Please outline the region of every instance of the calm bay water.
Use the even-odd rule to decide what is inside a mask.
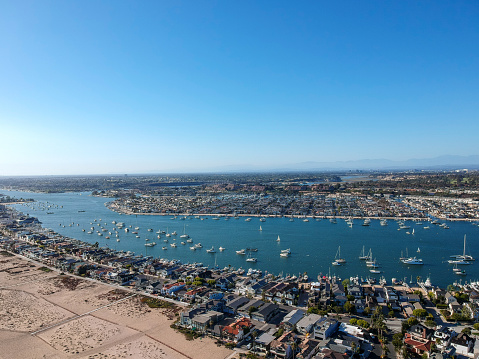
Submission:
[[[230,265],[236,268],[256,268],[275,274],[292,275],[307,272],[312,280],[319,274],[335,274],[344,279],[356,275],[364,278],[384,276],[390,282],[391,278],[409,281],[419,276],[423,279],[430,277],[432,284],[444,287],[453,282],[479,280],[479,262],[463,267],[467,272],[467,276],[459,277],[452,272],[453,266],[446,262],[452,254],[463,254],[463,235],[467,234],[466,253],[479,258],[479,228],[467,222],[447,222],[450,229],[445,229],[427,222],[417,226],[412,220],[405,223],[412,228],[400,231],[396,222],[388,220],[388,226],[380,226],[379,220],[372,220],[369,227],[362,226],[362,221],[355,220],[351,229],[342,218],[334,225],[327,220],[303,222],[300,218],[290,222],[289,218],[269,218],[262,222],[253,217],[249,223],[243,218],[213,220],[211,216],[203,220],[191,217],[185,220],[175,219],[171,216],[123,215],[110,211],[104,204],[112,199],[93,197],[86,193],[43,194],[1,190],[0,192],[14,197],[32,198],[37,201],[63,207],[44,209],[37,205],[14,205],[18,210],[39,218],[45,227],[67,236],[92,243],[98,242],[102,246],[158,257],[180,260],[184,262],[198,262],[212,266],[216,263],[221,268]],[[96,234],[87,234],[95,219],[111,232],[114,226],[111,221],[124,222],[126,226],[132,226],[129,233],[119,230],[120,242],[112,235],[110,240]],[[363,261],[357,259],[364,245],[366,252],[371,248],[382,274],[371,274]],[[425,264],[421,266],[407,266],[398,261],[402,253],[406,256],[406,248],[410,256],[422,258]],[[259,248],[252,255],[258,259],[257,263],[246,262],[246,256],[237,255],[235,251],[247,247]],[[341,267],[331,265],[340,245],[342,257],[348,261]],[[159,240],[156,233],[159,229],[179,234],[175,237],[166,238],[163,234]],[[179,244],[185,240],[178,237],[185,231],[193,239],[193,243]],[[280,257],[281,250],[291,248],[292,254],[288,259]],[[196,243],[201,243],[204,248],[194,251],[189,248]],[[158,244],[154,247],[145,247],[145,238]],[[139,226],[139,238],[130,232]],[[205,251],[213,246],[217,251],[215,255]],[[224,252],[218,252],[220,246],[227,248]],[[174,242],[178,243],[176,249],[169,245]],[[95,231],[101,227],[94,225]],[[415,234],[406,234],[414,230]],[[150,227],[154,232],[147,232]]]

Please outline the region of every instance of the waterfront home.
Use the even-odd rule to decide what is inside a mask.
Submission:
[[[347,287],[348,295],[352,295],[353,296],[357,299],[361,299],[363,295],[362,291],[362,287],[358,285],[351,285]]]
[[[231,324],[223,327],[223,334],[227,340],[232,342],[237,343],[243,339],[246,334],[250,332],[253,326],[249,318],[241,317]]]
[[[160,281],[156,281],[154,282],[150,282],[146,285],[145,290],[145,292],[151,294],[155,294],[160,293],[163,286],[163,285]]]
[[[179,323],[181,327],[182,326],[187,328],[191,328],[192,326],[192,319],[196,316],[205,313],[204,309],[194,308],[187,311],[181,312],[180,315],[180,319]]]
[[[185,287],[185,283],[183,282],[175,282],[177,283],[165,284],[161,290],[161,294],[166,295],[171,295],[176,292]]]
[[[194,316],[191,320],[191,328],[198,331],[203,332],[205,332],[208,328],[212,328],[216,322],[223,319],[224,315],[223,313],[215,311],[212,310],[205,313],[199,314]]]
[[[457,303],[457,299],[449,292],[446,292],[445,297],[444,295],[446,303],[446,304]]]
[[[331,287],[331,291],[332,291],[334,297],[340,296],[344,296],[343,297],[346,295],[345,292],[344,285],[343,287],[342,283],[333,283]]]
[[[232,285],[233,287],[236,279],[236,276],[233,274],[227,274],[229,275],[224,275],[215,279],[215,286],[220,289],[225,291],[229,289]]]

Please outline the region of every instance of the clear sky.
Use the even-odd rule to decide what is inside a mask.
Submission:
[[[307,161],[336,161],[383,158],[399,160],[447,155],[479,155],[479,1],[474,1],[201,1],[74,1],[0,0],[0,175],[128,173],[213,170],[224,166],[268,168]]]

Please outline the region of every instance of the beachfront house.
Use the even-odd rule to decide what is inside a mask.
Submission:
[[[231,324],[223,327],[223,334],[226,339],[232,342],[236,343],[242,340],[246,334],[250,332],[253,326],[249,318],[241,317]]]
[[[172,295],[176,292],[185,287],[185,283],[181,282],[174,282],[176,283],[166,284],[164,285],[161,290],[161,294],[164,295]]]

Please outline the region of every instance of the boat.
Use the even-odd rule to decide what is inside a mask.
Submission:
[[[402,263],[409,265],[422,265],[424,264],[422,260],[415,257],[411,257],[402,260]]]
[[[341,264],[346,263],[346,260],[342,258],[341,257],[340,251],[340,247],[339,245],[338,250],[336,254],[334,262],[341,263]]]
[[[256,263],[257,262],[257,258],[251,257],[251,253],[249,253],[247,258],[246,261],[248,262],[252,262]]]
[[[280,242],[280,237],[279,234],[276,241],[279,242]]]
[[[186,225],[184,225],[184,231],[183,235],[180,236],[180,238],[189,238],[189,236],[190,235],[186,234]]]
[[[176,248],[177,247],[176,243],[171,243],[170,245],[171,247]]]
[[[183,245],[187,244],[183,241],[180,243]]]
[[[267,220],[264,218],[260,218],[260,219],[261,222],[265,222]]]
[[[190,249],[194,251],[196,250],[196,247],[195,246],[191,246]]]
[[[251,220],[251,218],[246,218],[245,220],[246,222],[250,222]]]
[[[455,271],[454,274],[459,275],[467,275],[466,271],[462,269],[463,270]]]
[[[207,253],[216,253],[216,252],[213,246],[211,248],[206,250]]]
[[[281,257],[285,258],[290,256],[290,252],[286,252],[282,251],[280,254]]]
[[[463,254],[461,255],[452,255],[451,258],[455,258],[457,260],[471,261],[475,261],[475,259],[470,255],[466,255],[466,235],[464,235],[463,248]]]
[[[305,218],[304,220],[303,218],[303,222],[309,222],[309,219]]]
[[[369,271],[374,274],[379,274],[382,272],[380,270],[376,269],[370,269]]]
[[[151,242],[149,243],[145,243],[145,246],[150,247],[152,247],[156,245],[156,242]]]
[[[240,249],[242,250],[238,250],[237,249],[236,254],[242,255],[245,255],[246,254],[246,250],[244,249]]]
[[[198,248],[202,248],[204,247],[200,244],[202,243],[199,243],[195,244],[195,247]]]
[[[259,230],[260,231],[262,231],[262,227],[260,225]]]
[[[365,247],[364,245],[361,253],[359,257],[360,260],[366,260],[371,259],[370,255],[371,251],[371,248],[368,253],[369,254],[365,254]]]
[[[219,251],[221,252],[225,250],[225,248],[223,247],[219,247]]]
[[[420,248],[418,246],[417,253],[420,253]]]

